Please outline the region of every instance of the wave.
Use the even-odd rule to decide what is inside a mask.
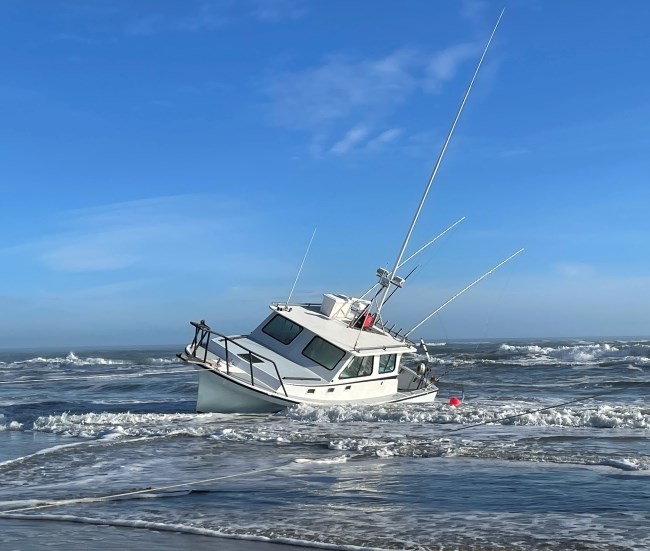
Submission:
[[[23,424],[15,420],[7,422],[7,418],[4,414],[0,413],[0,432],[8,431],[19,431],[23,429]]]
[[[72,414],[68,413],[38,417],[33,424],[34,431],[58,434],[84,438],[138,436],[173,436],[177,435],[198,436],[209,436],[216,430],[211,421],[220,419],[220,414],[160,413],[112,413],[102,412],[98,413]]]
[[[34,431],[51,433],[84,438],[167,437],[180,436],[207,437],[226,442],[312,443],[322,441],[323,433],[352,432],[351,436],[368,429],[352,425],[360,423],[382,424],[387,432],[408,431],[408,426],[441,425],[439,430],[447,431],[453,426],[458,429],[471,425],[506,425],[516,427],[557,427],[628,430],[646,430],[650,428],[650,409],[632,405],[605,405],[586,407],[558,407],[539,412],[527,412],[531,405],[511,404],[504,406],[485,406],[465,404],[459,407],[438,404],[434,407],[423,408],[378,406],[365,408],[346,406],[319,407],[300,405],[276,414],[276,424],[270,416],[271,425],[255,423],[224,427],[224,421],[230,424],[239,422],[237,417],[219,414],[167,413],[104,413],[63,414],[37,418],[32,425]],[[304,424],[309,424],[309,431],[302,431]]]
[[[2,415],[0,415],[0,432],[9,431],[19,431],[23,430],[23,424],[17,421],[12,421],[8,423],[3,423]]]
[[[506,358],[528,356],[536,360],[545,359],[554,363],[586,364],[605,361],[640,363],[650,365],[650,345],[639,342],[632,343],[617,343],[616,345],[607,343],[589,343],[572,345],[548,346],[541,346],[536,344],[528,345],[513,345],[505,343],[500,345],[498,352],[499,356]]]
[[[97,356],[80,357],[72,351],[65,356],[59,356],[47,357],[39,356],[23,360],[19,360],[7,363],[0,362],[0,368],[21,368],[27,365],[31,366],[36,365],[43,365],[56,368],[70,366],[128,366],[141,365],[154,366],[169,365],[181,363],[177,358],[152,357],[138,360],[132,359],[114,359]]]
[[[625,457],[610,455],[597,455],[560,450],[543,451],[534,446],[528,446],[522,443],[490,441],[472,441],[464,439],[460,442],[454,439],[442,438],[429,441],[404,439],[400,440],[365,439],[346,438],[329,441],[328,449],[339,452],[343,451],[355,454],[352,459],[363,457],[390,458],[394,457],[427,458],[437,457],[444,458],[461,458],[540,463],[571,464],[611,468],[639,474],[645,476],[650,476],[650,460],[647,456]]]
[[[73,442],[75,443],[61,444],[42,449],[27,455],[14,458],[0,462],[0,467],[5,467],[23,463],[35,457],[58,453],[64,450],[81,446],[87,445],[87,442]]]
[[[45,357],[37,357],[13,362],[12,365],[18,366],[26,364],[71,365],[85,366],[88,365],[130,365],[134,363],[133,361],[129,360],[108,359],[100,357],[93,357],[81,358],[71,351],[64,357],[53,357],[49,358]]]
[[[179,360],[174,358],[175,359],[165,358],[148,358],[141,363],[145,363],[143,364],[160,365],[165,365],[179,363],[184,363]]]
[[[537,413],[526,413],[527,409],[524,405],[485,407],[468,404],[456,407],[439,404],[432,408],[421,409],[397,407],[378,407],[362,408],[346,406],[317,407],[301,404],[278,414],[296,420],[325,423],[347,423],[354,422],[430,424],[456,424],[467,425],[476,423],[533,426],[554,426],[604,428],[650,429],[650,409],[637,406],[617,406],[603,405],[593,408],[564,407],[552,408]]]

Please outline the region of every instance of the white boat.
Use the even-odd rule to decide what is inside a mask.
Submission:
[[[285,303],[272,303],[269,316],[248,335],[228,336],[214,331],[204,322],[191,322],[195,329],[194,339],[178,357],[199,367],[198,395],[196,408],[198,412],[247,413],[275,412],[297,404],[328,405],[344,404],[365,405],[433,402],[439,389],[428,365],[423,362],[414,368],[405,365],[404,355],[416,353],[418,347],[408,338],[412,332],[442,308],[515,255],[510,257],[462,290],[408,332],[395,331],[381,316],[382,309],[389,296],[404,285],[405,279],[398,275],[410,237],[462,110],[500,21],[500,16],[478,64],[436,163],[392,270],[381,268],[377,271],[378,283],[362,297],[351,297],[335,294],[324,294],[321,302],[316,304],[290,304],[290,297]],[[373,290],[375,295],[370,299],[366,298]]]
[[[417,373],[402,364],[403,355],[417,351],[415,345],[406,338],[372,323],[374,317],[366,311],[371,301],[339,295],[325,294],[321,304],[272,304],[270,314],[253,332],[245,336],[227,336],[214,332],[203,322],[192,322],[196,329],[193,341],[179,357],[200,367],[197,406],[197,412],[224,412],[253,413],[274,412],[299,403],[319,405],[346,404],[361,404],[366,405],[399,402],[425,402],[434,400],[438,389],[427,377],[427,372]]]

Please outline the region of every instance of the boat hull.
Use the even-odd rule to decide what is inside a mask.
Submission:
[[[283,398],[242,383],[228,376],[207,368],[202,368],[199,374],[199,380],[196,410],[200,413],[273,413],[297,404],[297,401]]]
[[[200,365],[197,404],[197,412],[202,413],[274,413],[295,405],[304,404],[323,407],[337,405],[364,406],[398,403],[433,403],[437,395],[438,389],[433,387],[415,392],[400,392],[386,396],[353,400],[315,400],[291,395],[285,396],[253,386],[210,367]]]

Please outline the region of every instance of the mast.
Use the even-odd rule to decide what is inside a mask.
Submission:
[[[469,84],[457,112],[436,162],[423,194],[396,260],[392,271],[384,276],[380,276],[380,281],[384,289],[376,311],[375,317],[379,318],[383,306],[386,300],[391,283],[401,287],[404,281],[396,275],[399,268],[401,261],[413,231],[443,158],[456,126],[459,120],[476,78],[487,53],[506,8],[503,8],[494,27]]]

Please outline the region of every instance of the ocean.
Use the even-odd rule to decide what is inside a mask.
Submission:
[[[331,549],[477,550],[650,550],[650,339],[600,340],[432,342],[429,347],[441,384],[436,404],[363,407],[298,407],[270,415],[195,414],[197,378],[194,368],[175,359],[183,347],[0,351],[0,550],[95,549],[291,549],[290,545]],[[448,404],[452,396],[463,399],[457,408]]]

